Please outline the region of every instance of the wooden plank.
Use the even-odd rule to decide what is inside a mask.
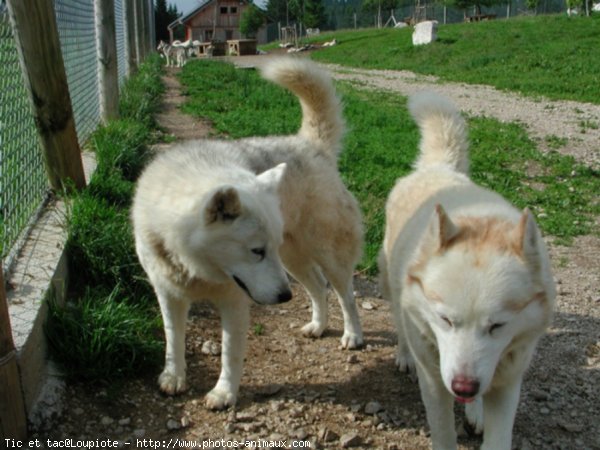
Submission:
[[[70,97],[57,30],[53,2],[45,0],[7,0],[8,7],[27,89],[31,100],[34,118],[40,138],[50,184],[54,190],[59,191],[70,188],[72,184],[77,188],[82,188],[86,185],[80,149],[78,143]]]
[[[4,443],[6,439],[25,440],[27,435],[27,423],[20,378],[11,327],[4,281],[0,263],[0,406],[0,442]]]
[[[104,122],[118,117],[118,106],[119,92],[117,59],[116,36],[114,6],[114,0],[95,0],[95,14],[98,57],[99,91],[101,116]]]

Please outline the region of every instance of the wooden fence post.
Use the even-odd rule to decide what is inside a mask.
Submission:
[[[0,403],[2,407],[0,411],[0,442],[5,443],[5,439],[25,440],[27,435],[27,423],[20,378],[11,327],[2,268],[0,263]]]
[[[50,184],[53,189],[60,191],[70,186],[69,179],[77,189],[85,187],[85,178],[79,145],[76,132],[71,102],[58,34],[53,3],[46,0],[8,0],[8,7],[27,89],[32,103],[34,118],[40,137]]]
[[[137,66],[137,56],[135,22],[135,16],[134,1],[124,1],[123,5],[125,9],[126,27],[125,33],[126,39],[128,62],[128,76],[131,77],[136,72]]]
[[[100,108],[102,120],[105,122],[118,116],[118,103],[119,95],[118,76],[115,20],[114,7],[114,0],[95,0],[95,12],[97,47],[99,63],[98,67],[99,71],[99,88]]]
[[[135,36],[136,58],[136,63],[138,67],[143,62],[144,58],[144,53],[142,33],[143,25],[143,9],[141,4],[142,0],[132,0],[134,12]]]

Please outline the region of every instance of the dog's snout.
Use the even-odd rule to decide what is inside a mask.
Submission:
[[[278,303],[284,303],[290,301],[292,298],[292,293],[290,289],[286,289],[282,291],[281,291],[278,296]]]
[[[477,379],[460,375],[458,375],[452,379],[451,387],[453,392],[459,397],[465,398],[469,398],[474,397],[478,393],[480,385],[479,381]]]

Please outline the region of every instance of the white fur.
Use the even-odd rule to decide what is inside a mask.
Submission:
[[[265,71],[271,79],[296,93],[303,104],[304,119],[300,134],[291,136],[242,139],[237,141],[198,140],[179,143],[155,158],[139,179],[132,209],[132,215],[138,256],[156,292],[163,316],[166,338],[166,363],[159,380],[161,389],[171,395],[186,389],[185,358],[185,326],[190,303],[197,300],[211,300],[220,311],[223,329],[221,374],[215,387],[207,396],[207,406],[221,408],[235,403],[242,373],[249,316],[249,297],[259,303],[270,304],[288,300],[289,288],[284,268],[306,288],[312,300],[313,318],[302,330],[307,336],[320,336],[327,327],[327,282],[338,294],[344,317],[343,347],[352,348],[362,345],[362,333],[352,287],[353,269],[361,255],[362,231],[360,211],[356,201],[343,185],[337,170],[337,160],[343,128],[340,105],[329,76],[310,61],[285,58],[270,62]]]
[[[386,233],[380,260],[382,291],[392,302],[399,339],[397,362],[402,370],[416,368],[435,450],[456,448],[453,407],[454,398],[467,403],[467,418],[479,432],[484,431],[483,449],[510,450],[513,424],[522,378],[538,340],[550,322],[554,303],[555,291],[545,246],[531,213],[518,211],[499,195],[473,184],[467,176],[468,160],[466,126],[457,109],[447,100],[431,94],[422,94],[410,100],[409,107],[422,132],[421,152],[414,172],[399,180],[389,196],[386,207]]]

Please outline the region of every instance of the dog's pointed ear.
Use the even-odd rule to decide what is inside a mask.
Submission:
[[[438,250],[447,247],[448,243],[455,237],[458,232],[458,228],[451,220],[444,209],[441,204],[436,204],[434,213],[430,222],[429,229],[430,236],[435,243]]]
[[[257,176],[257,180],[269,190],[276,192],[284,176],[287,167],[286,163],[282,163],[274,167],[263,172]]]
[[[538,240],[541,238],[534,217],[528,208],[525,208],[522,213],[520,220],[515,229],[514,234],[514,243],[516,251],[529,263],[536,263],[538,254]]]
[[[222,187],[213,193],[205,208],[204,213],[205,222],[207,225],[219,221],[226,222],[235,220],[241,213],[241,203],[238,193],[234,187]]]

